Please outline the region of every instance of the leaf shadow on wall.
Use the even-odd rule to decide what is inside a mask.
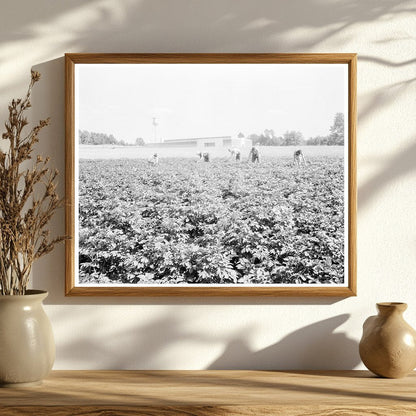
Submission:
[[[335,36],[349,27],[364,22],[374,21],[384,16],[415,12],[407,0],[379,0],[376,6],[372,0],[341,2],[335,8],[319,0],[308,0],[306,4],[304,0],[293,0],[289,2],[282,0],[261,0],[254,3],[249,0],[239,1],[237,8],[232,1],[214,0],[209,2],[182,0],[175,1],[175,7],[167,8],[165,0],[154,0],[150,2],[126,3],[124,7],[119,4],[117,13],[97,2],[95,18],[100,30],[91,31],[91,24],[85,27],[85,34],[81,30],[73,43],[82,51],[105,51],[132,52],[128,40],[134,31],[136,38],[137,46],[143,52],[143,46],[150,52],[177,51],[177,46],[171,42],[180,41],[182,51],[215,52],[232,50],[236,52],[259,52],[259,44],[273,43],[273,51],[290,48],[292,52],[306,51],[331,37]],[[301,36],[297,39],[292,34],[296,28],[309,30],[320,29],[317,33]],[[177,39],[169,34],[178,33]],[[75,43],[82,39],[81,45]],[[188,36],[195,32],[199,35]]]
[[[231,0],[194,1],[176,0],[174,6],[168,8],[166,0],[112,2],[105,0],[72,0],[68,2],[59,2],[48,0],[38,0],[35,7],[22,7],[21,2],[10,2],[0,17],[0,51],[3,44],[7,49],[3,59],[0,53],[0,64],[15,61],[28,66],[34,64],[33,59],[61,55],[63,51],[72,52],[234,52],[307,52],[317,48],[331,38],[343,45],[353,36],[344,32],[354,26],[414,12],[414,8],[409,0],[377,0],[357,0],[337,3],[336,7],[328,1],[310,0],[293,0],[289,2],[282,0],[240,0],[237,5]],[[18,85],[19,79],[7,79],[7,83],[0,83],[0,96],[12,85]],[[9,46],[19,42],[15,52]],[[29,54],[22,53],[26,42]],[[15,16],[20,18],[17,26]]]
[[[358,192],[358,203],[359,207],[364,207],[379,193],[390,183],[395,181],[404,176],[412,172],[416,169],[415,160],[416,162],[416,139],[415,142],[392,157],[387,161],[375,176],[359,187]]]
[[[412,172],[416,169],[416,140],[413,143],[388,159],[374,176],[358,188],[358,207],[362,208],[366,206],[390,183]],[[413,88],[416,81],[416,76],[382,87],[373,92],[365,104],[360,106],[359,101],[358,121],[357,119],[358,126],[368,123],[375,111],[380,111],[396,101],[404,94],[409,93],[409,88]],[[385,66],[392,70],[399,69],[406,67],[413,68],[416,61],[416,58],[410,59],[400,62],[374,56],[363,55],[359,55],[358,62],[368,62],[374,65]],[[385,43],[397,42],[401,39],[386,39],[378,41]],[[378,137],[379,141],[388,140],[395,140],[398,138],[382,137]],[[400,40],[411,40],[412,38],[406,37]]]
[[[342,314],[312,324],[299,329],[284,337],[281,341],[258,351],[252,351],[246,338],[237,338],[229,341],[222,355],[210,364],[206,369],[281,369],[286,370],[300,368],[304,370],[313,369],[338,369],[353,368],[360,363],[358,351],[358,343],[341,332],[334,332],[337,328],[348,320],[350,314]]]
[[[214,345],[224,345],[224,351],[204,368],[209,370],[234,369],[270,370],[347,369],[353,369],[360,361],[358,350],[358,343],[343,332],[335,332],[337,328],[345,323],[350,318],[349,314],[338,315],[306,326],[293,332],[274,344],[256,351],[249,347],[252,336],[255,330],[253,326],[239,329],[237,335],[223,336],[185,327],[181,318],[170,313],[166,313],[141,325],[129,329],[112,326],[111,318],[107,323],[111,329],[107,330],[94,323],[94,315],[86,322],[81,323],[82,327],[71,329],[72,340],[65,344],[64,337],[60,337],[57,347],[57,358],[64,366],[66,362],[76,362],[81,368],[132,369],[172,368],[172,365],[192,368],[195,362],[199,362],[201,354],[211,356],[206,347]],[[74,316],[61,311],[56,317],[62,324],[68,319],[67,329],[71,327]],[[186,356],[179,354],[176,361],[172,361],[172,354],[178,354],[178,349],[187,351]],[[111,331],[111,336],[106,332]]]
[[[153,369],[163,367],[168,368],[173,359],[168,354],[170,347],[191,342],[205,343],[209,344],[214,341],[216,337],[182,327],[182,321],[171,313],[166,313],[157,318],[151,319],[142,325],[138,324],[134,327],[124,328],[118,322],[114,322],[110,319],[106,322],[107,328],[103,328],[98,315],[90,314],[88,322],[82,322],[83,327],[73,328],[71,341],[66,343],[63,336],[57,340],[61,341],[57,345],[57,359],[64,363],[76,363],[81,368],[97,369],[104,368],[109,370],[138,369]],[[66,321],[73,321],[75,315],[69,316],[63,312],[58,312],[56,319],[62,324]],[[137,322],[141,322],[141,316],[137,312]],[[72,324],[68,323],[67,328]]]

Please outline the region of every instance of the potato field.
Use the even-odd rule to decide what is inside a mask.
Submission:
[[[152,166],[144,159],[79,159],[79,283],[156,284],[342,284],[344,280],[344,157],[319,155],[308,159],[306,166],[292,166],[290,157],[263,157],[258,165],[245,160],[238,162],[225,158],[213,158],[208,164],[189,157],[161,157],[158,165]]]

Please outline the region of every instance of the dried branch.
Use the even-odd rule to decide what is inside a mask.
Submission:
[[[50,123],[50,119],[42,120],[25,135],[23,134],[28,122],[24,114],[27,109],[31,107],[30,99],[33,86],[40,78],[40,74],[35,71],[31,71],[31,79],[26,96],[22,99],[12,100],[9,106],[9,117],[5,124],[5,131],[2,135],[2,140],[8,142],[8,151],[2,151],[0,146],[0,295],[16,295],[25,293],[29,280],[31,268],[34,261],[40,257],[52,251],[56,244],[64,240],[65,236],[50,238],[50,234],[46,227],[57,209],[63,205],[63,199],[59,198],[56,191],[58,171],[52,171],[49,167],[49,157],[43,158],[39,155],[31,168],[23,169],[21,165],[31,159],[34,146],[39,140],[39,132]],[[40,195],[35,199],[34,194]]]

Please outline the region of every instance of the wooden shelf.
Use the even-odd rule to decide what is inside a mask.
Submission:
[[[293,416],[332,415],[354,416],[370,415],[375,416],[416,415],[416,373],[402,379],[380,379],[365,371],[152,371],[53,371],[40,387],[0,389],[0,415],[15,415],[94,416],[133,415],[160,416],[185,415],[189,416],[228,415],[248,416],[277,415]]]

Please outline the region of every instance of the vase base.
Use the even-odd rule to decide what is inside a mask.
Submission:
[[[36,387],[42,385],[42,380],[38,380],[40,381],[27,382],[17,383],[0,383],[0,388],[19,388]]]

